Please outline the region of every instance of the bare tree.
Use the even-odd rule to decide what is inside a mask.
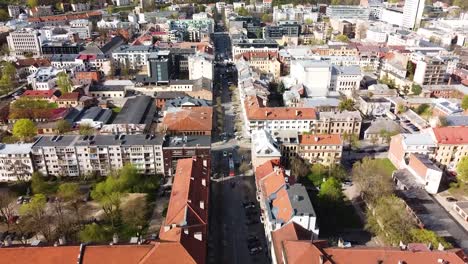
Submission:
[[[4,222],[7,226],[7,230],[10,230],[10,220],[15,214],[14,207],[14,203],[15,197],[9,192],[3,192],[1,193],[0,194],[0,222]]]

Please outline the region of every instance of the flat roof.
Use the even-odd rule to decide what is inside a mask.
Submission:
[[[148,96],[138,96],[127,100],[121,110],[118,114],[112,124],[142,124],[149,120],[149,118],[154,118],[150,115],[154,115],[156,111],[153,101],[152,97]]]
[[[173,148],[190,147],[194,147],[198,146],[203,147],[210,147],[211,149],[211,136],[207,135],[189,135],[187,136],[170,136],[166,137],[165,141],[163,146],[166,147]]]
[[[53,136],[43,136],[39,138],[36,142],[33,147],[62,147],[85,146],[105,146],[116,145],[123,146],[127,145],[131,146],[136,145],[162,145],[163,141],[163,137],[159,135],[145,135],[147,134],[129,135],[122,134],[120,135],[103,135],[85,136],[75,135]]]
[[[294,210],[294,215],[298,216],[307,215],[312,216],[316,216],[316,214],[313,207],[305,187],[303,185],[299,184],[294,184],[292,185],[287,187],[287,191],[291,205]]]
[[[31,151],[31,149],[34,144],[32,143],[22,143],[10,144],[6,144],[0,143],[0,154],[29,154]]]

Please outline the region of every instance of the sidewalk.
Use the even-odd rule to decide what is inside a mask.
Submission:
[[[460,224],[458,225],[462,226],[467,232],[468,230],[468,222],[464,221],[461,217],[461,216],[457,214],[453,208],[455,202],[448,202],[445,197],[453,196],[447,191],[445,191],[432,196],[456,221]]]

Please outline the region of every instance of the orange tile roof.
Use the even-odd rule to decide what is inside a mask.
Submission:
[[[436,139],[438,144],[462,145],[468,144],[468,127],[464,126],[466,127],[442,127],[432,128],[432,130]]]
[[[257,97],[255,96],[251,96],[246,99],[245,104],[246,113],[249,120],[309,120],[313,120],[317,118],[316,112],[314,108],[287,107],[261,107]]]
[[[333,264],[350,264],[377,263],[382,260],[386,263],[402,263],[411,264],[434,263],[440,263],[439,259],[451,264],[464,264],[468,259],[461,249],[441,251],[436,250],[430,251],[422,251],[402,250],[399,248],[387,248],[383,247],[379,248],[367,247],[339,248],[335,247],[325,247],[322,242],[298,241],[283,241],[283,249],[287,263],[302,264],[309,264],[311,260],[317,260],[317,264],[322,256],[324,264],[332,263]]]
[[[69,101],[71,100],[78,101],[79,97],[79,92],[72,92],[68,93],[65,93],[60,96],[57,100],[58,101]]]
[[[260,165],[255,168],[255,173],[256,181],[258,182],[265,177],[270,174],[274,172],[274,169],[275,167],[280,165],[280,160],[276,159],[274,160],[270,160]]]
[[[269,52],[264,51],[260,52],[246,52],[239,54],[234,57],[237,59],[244,58],[244,60],[248,61],[254,58],[264,58],[270,60],[275,60],[278,56],[278,52],[273,51]]]
[[[272,203],[274,208],[278,208],[277,209],[276,219],[281,220],[285,223],[289,221],[293,215],[293,209],[286,189],[282,189],[276,193],[276,197],[273,201]]]
[[[306,135],[299,135],[299,142],[300,144],[309,145],[342,145],[343,143],[340,135],[338,134],[314,134],[312,135],[308,134]]]
[[[76,263],[79,252],[79,246],[68,246],[64,247],[15,247],[7,248],[9,247],[0,248],[0,257],[1,263],[28,264],[34,263],[35,264],[59,264]]]
[[[283,241],[287,241],[306,240],[311,238],[312,233],[306,229],[294,222],[290,222],[278,229],[272,232],[272,240],[276,259],[278,264],[284,264],[283,260],[281,252],[282,252]]]
[[[264,196],[269,197],[276,192],[283,186],[285,185],[285,177],[284,172],[281,170],[274,173],[270,174],[266,177],[263,178],[260,183],[262,190]]]
[[[148,245],[141,245],[137,246],[133,245],[112,245],[86,246],[83,257],[83,264],[87,264],[102,263],[105,258],[106,263],[112,264],[129,263],[138,263],[156,246],[159,244],[154,245],[150,244]]]
[[[52,89],[48,90],[27,90],[23,93],[21,97],[25,97],[42,98],[49,98],[53,96],[57,91],[58,90]]]
[[[213,110],[212,107],[185,107],[180,109],[176,112],[170,112],[165,115],[162,122],[163,125],[166,126],[168,131],[211,131],[212,129]]]

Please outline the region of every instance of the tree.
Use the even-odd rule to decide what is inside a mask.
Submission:
[[[339,36],[338,34],[335,38],[336,41],[343,42],[349,42],[349,38],[345,35],[341,34]]]
[[[49,187],[48,189],[48,184],[45,182],[44,177],[40,172],[36,171],[34,172],[33,173],[31,179],[31,189],[33,194],[44,194],[48,193]]]
[[[64,93],[68,93],[72,91],[73,87],[72,83],[69,77],[66,72],[61,72],[57,74],[57,85],[63,94]]]
[[[268,14],[263,14],[261,18],[262,22],[267,23],[273,22],[272,21],[272,16]]]
[[[14,123],[13,130],[13,136],[14,136],[21,139],[22,140],[29,140],[33,138],[37,133],[37,129],[35,125],[31,120],[27,119],[20,119]]]
[[[461,106],[464,110],[468,110],[468,95],[465,95],[462,100],[462,102]]]
[[[81,241],[84,242],[89,242],[102,243],[107,242],[109,241],[111,237],[111,233],[102,226],[95,223],[93,223],[85,226],[83,230],[79,232],[79,236]]]
[[[133,199],[126,203],[125,207],[122,211],[122,215],[123,221],[126,226],[137,228],[139,225],[140,229],[145,225],[147,221],[147,217],[148,209],[146,202],[146,197],[143,196],[136,199]]]
[[[376,135],[372,135],[370,139],[372,145],[376,145],[378,141],[378,137]]]
[[[334,202],[341,201],[343,198],[343,194],[341,184],[337,179],[333,178],[328,178],[326,181],[321,184],[321,187],[318,196],[319,199],[324,202]]]
[[[456,169],[457,173],[457,179],[458,179],[464,182],[468,182],[468,156],[463,156],[465,157],[461,158],[457,165]]]
[[[96,132],[95,131],[90,125],[84,124],[79,126],[79,134],[82,135],[88,135],[86,136],[92,135]]]
[[[57,121],[56,126],[56,128],[59,134],[63,134],[71,131],[71,124],[66,120],[62,119],[62,120]]]
[[[412,84],[411,91],[414,95],[417,95],[421,94],[422,90],[421,86],[417,84]]]
[[[373,160],[366,156],[361,162],[358,162],[353,165],[352,174],[353,181],[357,184],[364,200],[368,203],[372,205],[382,196],[390,195],[393,191],[393,185],[391,177],[387,173],[386,169],[381,163],[376,160]]]
[[[108,5],[107,8],[107,13],[109,14],[113,14],[114,12],[114,6],[112,5]]]
[[[384,196],[377,199],[373,206],[373,208],[367,212],[367,220],[366,229],[376,234],[389,244],[395,245],[401,241],[406,242],[410,242],[412,238],[410,232],[415,226],[413,221],[407,212],[403,201],[394,195]]]
[[[296,177],[296,179],[303,177],[305,177],[309,172],[309,165],[302,159],[298,157],[292,157],[290,161],[291,172],[294,177]]]
[[[41,233],[47,242],[53,241],[54,237],[53,238],[52,220],[51,216],[47,213],[46,208],[46,196],[42,194],[35,194],[29,203],[21,205],[19,212],[21,217],[24,218],[30,222],[31,231]]]
[[[11,222],[10,221],[15,214],[15,198],[11,193],[7,191],[8,192],[0,192],[0,223],[4,222],[7,226],[7,231],[9,231]]]
[[[308,18],[304,20],[304,23],[307,25],[312,25],[313,24],[313,20],[309,18]]]
[[[379,136],[385,140],[387,144],[389,144],[391,140],[391,137],[399,133],[398,131],[388,131],[385,129],[381,129],[379,133]]]
[[[419,228],[413,228],[410,232],[412,238],[412,242],[417,243],[431,244],[434,247],[438,247],[439,243],[443,245],[445,249],[449,249],[453,247],[450,243],[449,243],[443,238],[439,236],[434,232],[430,230]]]
[[[240,165],[239,167],[239,171],[241,174],[245,174],[250,168],[250,167],[247,162],[243,161]]]
[[[407,78],[411,81],[413,81],[414,77],[415,69],[415,64],[410,61],[407,64],[406,68],[407,70]]]
[[[243,7],[239,7],[241,8],[237,8],[236,11],[239,16],[249,16],[249,13],[247,9]]]
[[[348,98],[343,100],[339,103],[338,107],[340,111],[345,111],[343,110],[352,111],[354,110],[354,101],[351,99]]]
[[[79,185],[76,183],[64,183],[58,186],[57,196],[62,200],[65,201],[71,201],[77,199],[79,195]]]
[[[402,91],[405,96],[409,94],[410,90],[410,86],[406,85],[403,85],[402,87]]]
[[[439,116],[438,119],[437,126],[440,127],[444,127],[449,126],[449,123],[446,117],[444,116]]]
[[[5,21],[9,19],[9,15],[7,11],[4,9],[0,9],[0,21]]]
[[[16,77],[16,69],[14,65],[10,62],[2,62],[1,65],[1,69],[0,88],[4,94],[5,93],[9,92],[13,88]]]
[[[397,106],[397,113],[400,114],[406,112],[407,110],[406,106],[402,105],[404,104],[399,103]]]
[[[39,1],[37,0],[27,0],[27,5],[31,8],[33,8],[39,5]]]

